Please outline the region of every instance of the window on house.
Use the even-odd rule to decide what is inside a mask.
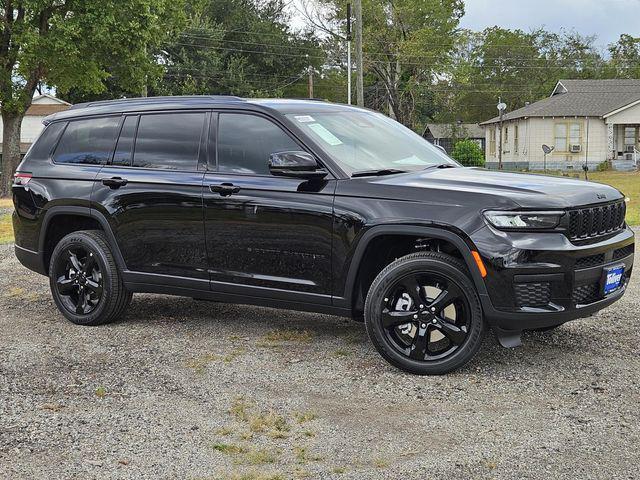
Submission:
[[[516,126],[514,126],[514,153],[518,153],[519,149],[518,147],[519,139],[519,128],[516,124]]]
[[[503,144],[506,146],[508,144],[509,138],[509,127],[505,127],[504,131],[504,135]]]
[[[635,146],[637,138],[636,131],[636,127],[625,127],[624,132],[624,145],[627,146]]]
[[[491,155],[495,155],[496,151],[496,129],[492,127],[489,131],[489,154]]]
[[[560,123],[556,123],[554,128],[555,134],[555,150],[558,152],[570,152],[570,145],[581,145],[582,141],[581,136],[581,124],[574,122],[564,122]]]

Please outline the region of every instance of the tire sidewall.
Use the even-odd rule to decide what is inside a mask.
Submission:
[[[384,358],[394,365],[406,371],[422,375],[447,373],[467,363],[476,353],[480,345],[485,328],[481,305],[474,286],[465,272],[461,270],[454,258],[450,257],[452,261],[446,261],[446,255],[440,254],[432,257],[427,254],[416,254],[398,259],[383,270],[373,282],[365,303],[365,322],[368,333],[374,345]],[[381,306],[384,295],[388,288],[400,278],[410,274],[430,272],[442,276],[457,284],[465,296],[469,309],[469,331],[463,344],[452,354],[442,359],[429,361],[420,361],[412,359],[397,350],[390,341],[381,323]]]
[[[97,319],[102,318],[109,306],[108,300],[111,296],[114,289],[112,274],[107,267],[108,263],[106,253],[100,245],[89,235],[82,232],[76,232],[68,235],[61,240],[55,248],[51,256],[49,268],[49,274],[50,286],[53,298],[58,308],[65,317],[75,324],[84,325],[91,325],[96,323]],[[99,266],[102,277],[102,294],[97,306],[89,314],[79,315],[67,309],[63,303],[58,292],[56,284],[56,264],[59,258],[66,249],[73,248],[74,246],[83,248],[93,254]]]

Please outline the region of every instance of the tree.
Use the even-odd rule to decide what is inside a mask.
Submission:
[[[325,54],[317,41],[310,32],[292,32],[284,0],[269,0],[260,2],[253,0],[205,0],[191,6],[188,27],[174,40],[168,41],[157,54],[165,68],[163,80],[153,92],[159,94],[227,94],[245,96],[279,96],[301,84],[301,93],[306,96],[307,71],[310,65],[321,71],[325,58]]]
[[[460,163],[465,166],[485,166],[485,161],[484,154],[480,146],[474,140],[465,139],[456,142],[452,151],[451,156]]]
[[[640,78],[640,37],[632,37],[631,35],[623,34],[616,43],[609,46],[610,61],[610,65],[613,70],[613,75],[617,78],[637,79]]]
[[[20,159],[20,138],[22,118],[31,104],[36,87],[43,83],[56,88],[62,96],[71,91],[83,91],[98,94],[106,89],[106,82],[115,79],[122,89],[140,92],[160,71],[158,64],[147,52],[155,47],[182,20],[183,0],[4,0],[0,9],[2,20],[2,30],[0,34],[0,111],[3,122],[2,171],[0,195],[9,194],[12,175]]]
[[[430,88],[435,77],[448,69],[459,22],[464,12],[463,0],[363,0],[363,42],[365,73],[365,105],[387,113],[398,121],[416,129],[433,113],[433,98]],[[332,28],[343,32],[346,14],[346,2],[335,0],[316,0],[323,6],[319,10],[324,19],[308,19],[316,26],[328,25],[323,28],[336,35]]]

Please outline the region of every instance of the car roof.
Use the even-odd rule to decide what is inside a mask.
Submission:
[[[284,99],[274,98],[248,99],[234,96],[210,95],[208,96],[173,96],[136,98],[96,101],[76,104],[64,111],[49,116],[44,119],[45,124],[58,120],[70,119],[78,117],[163,110],[173,110],[223,108],[276,111],[283,114],[290,113],[316,113],[326,111],[361,110],[355,107],[313,99]]]

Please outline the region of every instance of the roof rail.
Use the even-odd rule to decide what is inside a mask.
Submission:
[[[75,104],[70,107],[70,110],[111,105],[124,104],[128,104],[165,103],[180,101],[191,100],[229,101],[235,102],[238,101],[245,101],[243,98],[235,96],[219,95],[194,95],[192,96],[167,96],[145,97],[126,98],[120,99],[94,101]]]

